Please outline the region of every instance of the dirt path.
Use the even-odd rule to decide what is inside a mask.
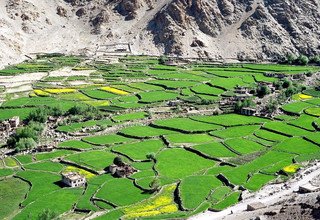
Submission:
[[[285,183],[272,185],[268,185],[255,194],[251,194],[249,198],[244,200],[236,205],[224,210],[220,212],[214,212],[208,211],[189,218],[191,220],[218,220],[223,219],[236,220],[240,220],[237,214],[247,215],[244,213],[246,209],[248,204],[256,202],[261,202],[268,206],[275,204],[280,201],[287,197],[289,198],[292,194],[300,188],[298,187],[307,183],[316,177],[320,175],[320,162],[300,172],[292,179]],[[245,218],[249,219],[249,215]],[[234,214],[229,214],[232,212]]]

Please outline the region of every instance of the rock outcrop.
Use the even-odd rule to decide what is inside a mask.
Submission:
[[[156,54],[167,54],[185,56],[207,56],[215,58],[232,58],[269,59],[278,58],[290,53],[313,55],[320,54],[320,2],[313,0],[216,0],[122,0],[66,0],[62,1],[54,0],[5,0],[0,3],[1,38],[5,40],[0,43],[5,48],[10,47],[9,58],[21,56],[21,53],[40,52],[34,51],[36,47],[42,52],[56,50],[63,52],[73,52],[79,49],[96,47],[97,45],[109,43],[132,43],[133,53]],[[28,48],[29,39],[35,39],[35,45]],[[65,37],[59,39],[59,34]],[[47,42],[41,42],[42,38]],[[54,41],[64,41],[59,43]]]

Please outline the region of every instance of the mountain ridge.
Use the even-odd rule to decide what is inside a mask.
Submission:
[[[49,52],[78,53],[84,49],[93,50],[99,45],[111,43],[130,43],[134,54],[141,54],[158,55],[165,54],[177,56],[192,57],[229,58],[242,59],[246,58],[262,60],[271,58],[276,59],[289,54],[299,54],[314,55],[320,53],[320,23],[319,1],[313,0],[302,1],[298,0],[252,0],[248,1],[240,0],[217,0],[213,1],[203,0],[113,0],[106,1],[97,0],[6,0],[0,3],[0,52],[0,63],[3,65],[24,59],[24,55],[35,52]]]

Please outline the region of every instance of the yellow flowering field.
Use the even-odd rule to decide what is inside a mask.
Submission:
[[[296,164],[291,164],[291,165],[284,167],[283,170],[284,171],[287,173],[296,173],[297,171],[300,167],[300,165]]]
[[[72,93],[77,91],[76,89],[68,88],[54,88],[52,89],[46,89],[43,91],[53,94],[68,93]]]
[[[173,213],[178,211],[178,208],[174,201],[174,197],[173,195],[176,188],[176,184],[166,186],[162,189],[160,193],[155,196],[136,205],[130,206],[124,209],[125,216],[123,217],[126,218],[131,219],[145,217],[154,216],[158,215],[163,214]]]
[[[63,172],[63,173],[72,172],[77,172],[81,175],[85,176],[86,179],[89,179],[95,176],[96,175],[92,173],[83,169],[78,168],[73,166],[67,166]]]
[[[303,94],[299,94],[299,98],[302,99],[309,99],[314,98],[312,96]]]
[[[50,93],[47,92],[39,89],[36,89],[33,91],[35,95],[40,96],[47,97],[45,96],[50,96]]]
[[[85,100],[87,101],[82,101],[85,103],[89,105],[91,105],[95,107],[109,106],[110,105],[109,101],[103,100]]]
[[[128,95],[129,93],[125,91],[117,89],[112,87],[107,86],[105,87],[101,87],[100,89],[104,91],[113,93],[119,95]]]

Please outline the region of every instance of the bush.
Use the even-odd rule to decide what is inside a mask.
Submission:
[[[286,60],[288,64],[292,64],[296,62],[297,57],[295,55],[291,54],[289,54],[288,56],[287,54]]]
[[[262,85],[257,88],[257,93],[258,97],[264,97],[266,95],[270,94],[271,92],[268,86],[264,85]]]
[[[282,88],[287,88],[291,86],[292,86],[292,82],[290,80],[286,79],[285,79],[282,84]]]
[[[38,108],[34,111],[30,112],[29,116],[27,118],[28,121],[32,121],[44,123],[47,121],[48,115],[48,110],[43,107],[39,107],[41,108]]]
[[[123,166],[124,164],[123,159],[120,157],[115,157],[113,161],[114,164],[118,166]]]
[[[303,65],[307,65],[309,62],[309,58],[308,57],[304,55],[300,55],[297,59],[298,64]]]
[[[38,145],[37,144],[34,140],[33,138],[22,138],[16,143],[15,148],[15,150],[18,152],[25,150],[33,149],[34,148]]]
[[[320,64],[320,55],[317,55],[310,58],[310,63]]]
[[[159,64],[164,65],[168,60],[168,58],[167,57],[162,55],[163,56],[160,56],[159,60]]]

